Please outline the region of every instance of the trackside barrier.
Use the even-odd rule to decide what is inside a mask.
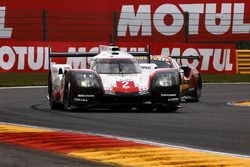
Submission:
[[[240,74],[250,74],[250,50],[236,50],[236,59],[237,73]]]

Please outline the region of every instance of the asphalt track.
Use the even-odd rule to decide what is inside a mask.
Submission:
[[[210,84],[203,87],[203,95],[199,103],[183,103],[181,109],[176,113],[148,111],[143,112],[131,111],[102,111],[98,110],[94,111],[82,111],[67,113],[59,110],[55,111],[50,111],[46,97],[47,93],[47,88],[11,89],[0,89],[0,122],[6,122],[45,127],[103,134],[132,138],[162,143],[214,151],[244,155],[250,156],[250,107],[239,107],[227,105],[228,102],[246,100],[250,100],[250,84]],[[21,148],[12,145],[0,144],[0,166],[40,166],[70,166],[102,166],[102,165],[86,161],[64,157],[59,155]],[[27,160],[22,161],[22,157]],[[31,158],[26,158],[32,155]]]

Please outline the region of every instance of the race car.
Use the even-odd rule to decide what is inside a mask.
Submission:
[[[158,55],[150,56],[151,62],[156,64],[158,68],[162,68],[171,69],[169,68],[179,69],[179,71],[181,78],[180,90],[181,92],[181,99],[185,101],[189,101],[198,102],[201,96],[202,86],[202,80],[201,75],[196,68],[185,65],[181,65],[177,63],[176,59],[199,59],[199,57],[194,56],[182,57],[178,56],[174,56],[170,57],[171,56]],[[148,61],[143,57],[137,57],[138,62],[143,62]]]
[[[75,108],[85,108],[100,106],[118,106],[122,108],[122,106],[131,107],[153,106],[159,108],[165,107],[171,111],[177,111],[180,100],[180,76],[177,68],[158,68],[156,64],[150,62],[139,64],[135,57],[138,56],[142,56],[150,58],[150,52],[129,52],[120,51],[117,46],[100,46],[100,53],[88,53],[78,54],[54,52],[49,52],[49,59],[59,57],[93,57],[90,62],[88,69],[73,69],[69,64],[55,64],[49,65],[48,90],[51,109],[57,109],[60,105],[64,106],[64,111],[69,111]]]

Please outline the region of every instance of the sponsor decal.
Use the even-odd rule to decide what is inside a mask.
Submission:
[[[88,99],[76,98],[74,98],[74,101],[79,102],[88,102]]]
[[[9,28],[5,27],[5,18],[6,20],[5,15],[6,11],[6,7],[0,7],[0,38],[11,38],[13,28]]]
[[[139,88],[137,87],[135,87],[134,81],[117,81],[116,84],[118,86],[113,88],[113,92],[119,92],[128,93],[135,92],[139,92]]]
[[[167,100],[171,102],[172,101],[179,101],[179,99],[177,98],[170,98]]]
[[[188,65],[196,68],[202,73],[232,73],[230,74],[236,73],[236,52],[235,45],[231,44],[186,44],[180,43],[172,44],[174,43],[155,42],[151,42],[151,51],[152,55],[176,56],[184,57],[193,56],[200,57],[200,60],[194,59],[177,59],[177,62],[182,65]],[[130,50],[132,47],[134,51],[141,51],[142,49],[143,43],[129,43],[121,42],[117,44],[120,46],[130,46]],[[145,46],[143,51],[146,50]],[[125,51],[129,51],[126,48]]]
[[[87,95],[89,94],[78,94],[77,97],[83,97],[92,98],[96,96],[92,94]]]
[[[149,66],[142,65],[144,66],[139,66],[143,69],[151,69],[151,67]]]
[[[0,72],[46,72],[48,69],[48,53],[49,49],[48,45],[52,46],[52,51],[59,51],[69,53],[73,53],[98,52],[98,45],[101,43],[57,43],[35,42],[31,42],[27,44],[26,42],[2,42],[0,46]],[[235,46],[231,44],[182,44],[162,43],[156,42],[151,44],[151,54],[155,55],[174,56],[200,56],[200,61],[196,60],[178,59],[179,64],[188,65],[195,67],[202,73],[229,73],[233,74],[236,73],[236,59]],[[64,64],[66,63],[70,65],[74,68],[80,68],[84,69],[88,67],[88,63],[91,58],[84,58],[80,57],[76,58],[69,57],[71,58],[52,58],[50,63]],[[117,45],[122,47],[122,50],[129,51],[141,51],[146,50],[146,44],[142,43],[135,43],[131,42],[129,43],[117,43]]]
[[[178,95],[176,94],[161,94],[161,97],[176,97]]]
[[[170,56],[174,56],[179,55],[184,57],[187,56],[197,56],[202,58],[203,60],[201,64],[200,64],[199,60],[194,60],[190,61],[186,59],[178,59],[179,64],[188,65],[197,68],[199,64],[200,65],[200,69],[201,71],[205,71],[209,70],[209,64],[216,71],[232,71],[233,69],[233,63],[230,56],[232,54],[229,52],[233,51],[229,48],[230,49],[224,48],[226,49],[204,48],[186,48],[182,50],[180,49],[182,48],[162,48],[162,50],[161,54],[163,55]]]
[[[48,47],[43,47],[31,46],[25,47],[27,46],[17,46],[19,45],[14,46],[2,45],[0,48],[0,69],[4,71],[13,71],[14,68],[15,70],[20,71],[28,69],[31,71],[36,71],[43,68],[44,69],[48,69]]]
[[[186,3],[182,4],[183,3],[177,4],[167,3],[161,4],[154,9],[155,3],[154,5],[148,4],[142,4],[138,6],[136,11],[135,9],[137,5],[122,5],[121,11],[118,24],[118,36],[122,37],[127,35],[132,36],[138,36],[139,34],[142,36],[152,36],[154,28],[160,35],[168,36],[173,36],[177,34],[182,31],[185,25],[184,18],[185,17],[184,13],[186,12],[190,13],[187,21],[188,23],[188,34],[193,35],[197,35],[203,33],[200,28],[205,28],[207,33],[213,35],[220,35],[228,33],[235,34],[249,34],[250,28],[250,23],[245,23],[244,18],[246,17],[245,10],[245,3],[225,3],[194,3],[190,4]],[[166,17],[172,17],[171,24],[166,24]]]

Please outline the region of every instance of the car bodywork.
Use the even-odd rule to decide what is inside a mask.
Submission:
[[[150,52],[139,52],[129,53],[120,51],[118,47],[110,46],[106,46],[105,49],[100,49],[99,53],[74,54],[49,52],[49,59],[55,57],[92,57],[92,58],[89,64],[89,69],[72,69],[71,65],[63,64],[57,64],[49,65],[48,90],[51,109],[57,108],[61,103],[66,111],[80,107],[86,108],[96,106],[119,106],[140,107],[149,105],[154,106],[163,106],[167,107],[173,111],[176,111],[180,102],[180,78],[178,69],[174,68],[164,68],[158,69],[156,64],[148,62],[139,64],[135,57],[140,56],[148,57],[150,61]]]
[[[184,57],[176,56],[171,57],[162,55],[153,55],[155,56],[151,56],[151,63],[155,63],[156,64],[158,68],[170,69],[172,68],[179,69],[179,73],[181,78],[181,82],[180,86],[181,96],[182,100],[189,101],[194,101],[198,102],[201,96],[202,84],[202,80],[201,75],[198,70],[194,67],[189,66],[185,65],[180,65],[177,60],[184,59],[199,59],[199,57],[193,56]],[[138,61],[142,62],[146,62],[144,57],[137,57]]]

